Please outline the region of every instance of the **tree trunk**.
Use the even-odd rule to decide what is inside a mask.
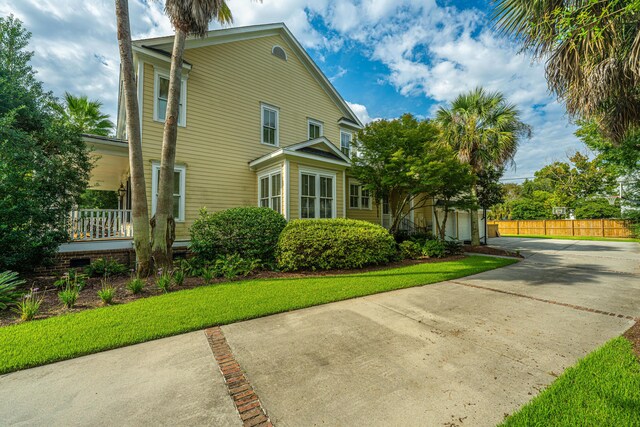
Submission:
[[[149,276],[151,265],[151,253],[149,219],[144,172],[144,164],[142,152],[140,119],[132,51],[129,16],[128,0],[115,0],[116,9],[117,33],[121,62],[121,68],[123,83],[123,91],[126,115],[126,125],[129,153],[129,161],[132,196],[132,215],[134,247],[136,254],[136,269],[139,276],[144,277]]]
[[[471,225],[471,246],[479,246],[480,244],[479,230],[478,211],[475,207],[474,209],[470,209]],[[477,199],[477,191],[475,183],[471,186],[471,192],[473,197]]]
[[[172,265],[172,253],[171,249],[174,237],[175,225],[173,214],[173,195],[175,160],[178,126],[180,93],[182,78],[182,65],[186,34],[183,30],[176,29],[171,61],[170,76],[167,105],[164,128],[156,210],[153,225],[152,251],[154,261],[157,267],[168,268]]]
[[[443,241],[446,239],[446,225],[448,217],[448,207],[445,203],[445,207],[443,210],[444,215],[443,218],[442,224],[439,223],[438,216],[435,206],[433,208],[435,213],[436,227],[437,227],[440,240]]]

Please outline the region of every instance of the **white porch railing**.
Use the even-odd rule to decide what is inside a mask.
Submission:
[[[133,237],[131,210],[113,209],[75,209],[70,213],[68,230],[71,240],[75,241],[92,240],[119,239],[127,239]]]

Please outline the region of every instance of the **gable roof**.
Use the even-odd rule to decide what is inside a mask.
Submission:
[[[250,168],[254,168],[270,160],[288,155],[316,160],[347,167],[351,165],[350,159],[324,136],[294,144],[274,151],[249,162]],[[314,146],[320,146],[328,150],[314,148]]]
[[[204,38],[190,37],[185,41],[185,49],[195,48],[257,38],[279,35],[283,38],[305,67],[343,113],[347,121],[353,123],[354,127],[363,128],[362,123],[339,93],[283,22],[268,24],[213,30],[209,31]],[[169,53],[172,49],[174,36],[161,37],[136,40],[132,42],[134,48],[145,49],[156,53],[161,52]],[[170,57],[160,54],[170,62]]]

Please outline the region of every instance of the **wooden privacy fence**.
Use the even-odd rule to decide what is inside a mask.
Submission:
[[[487,224],[497,224],[500,235],[538,235],[561,236],[581,236],[604,237],[632,238],[633,234],[630,228],[630,222],[623,220],[597,219],[589,220],[506,220],[488,221]]]

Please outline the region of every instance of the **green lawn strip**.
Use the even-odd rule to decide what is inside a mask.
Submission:
[[[590,236],[562,236],[540,235],[521,235],[501,234],[500,237],[530,238],[548,239],[571,240],[601,241],[633,242],[640,242],[640,239],[634,238],[613,238]]]
[[[517,260],[473,256],[455,261],[417,264],[405,267],[353,274],[286,279],[247,280],[201,287],[138,300],[126,304],[100,308],[0,328],[0,374],[186,332],[316,305],[387,291],[449,280],[512,264]]]
[[[525,426],[640,426],[640,364],[632,349],[632,345],[626,338],[620,337],[610,341],[600,348],[587,356],[565,372],[543,392],[513,415],[507,418],[502,427]]]

